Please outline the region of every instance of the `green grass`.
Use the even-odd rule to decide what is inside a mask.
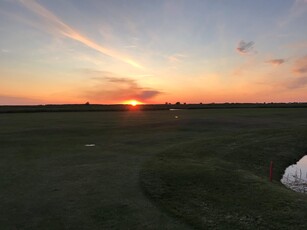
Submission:
[[[307,207],[307,196],[293,192],[281,185],[279,181],[285,167],[299,159],[307,149],[307,109],[235,109],[156,111],[40,113],[0,114],[0,229],[195,229],[306,229]],[[268,169],[270,160],[274,161],[274,183],[268,182]],[[96,147],[85,147],[84,144],[96,143]]]
[[[285,167],[295,162],[299,157],[303,156],[307,148],[307,110],[279,110],[259,110],[221,111],[217,115],[215,111],[203,115],[203,119],[198,121],[198,127],[193,131],[199,130],[198,137],[186,143],[180,143],[176,146],[158,154],[145,164],[141,173],[141,179],[144,190],[149,198],[156,202],[159,207],[197,229],[306,229],[307,207],[307,195],[296,193],[287,189],[279,182]],[[274,161],[274,180],[271,184],[268,179],[270,160]],[[190,132],[194,128],[190,126]]]

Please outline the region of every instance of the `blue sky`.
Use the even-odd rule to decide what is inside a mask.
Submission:
[[[0,0],[0,104],[74,103],[82,103],[88,101],[95,103],[121,103],[132,99],[147,103],[158,103],[184,101],[189,103],[210,102],[237,102],[306,101],[307,73],[307,28],[304,24],[307,20],[307,0],[273,0],[269,1],[233,0],[169,0],[161,1],[129,0],[124,1],[114,0],[91,0],[87,1],[75,0]]]

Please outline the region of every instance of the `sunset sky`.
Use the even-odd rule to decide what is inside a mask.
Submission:
[[[44,104],[83,103],[87,102],[104,104],[121,103],[132,99],[147,103],[184,102],[188,103],[235,102],[282,102],[307,101],[307,0],[124,0],[0,0],[0,104]]]

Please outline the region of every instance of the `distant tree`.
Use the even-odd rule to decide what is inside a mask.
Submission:
[[[201,105],[204,103],[200,102]]]
[[[178,105],[182,104],[179,102],[174,103],[177,105]]]
[[[186,102],[184,102],[184,105],[186,105]]]
[[[88,102],[86,102],[85,105],[90,105],[90,103]]]

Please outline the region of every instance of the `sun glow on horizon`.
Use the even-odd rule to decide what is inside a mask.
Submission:
[[[132,106],[136,106],[141,104],[145,104],[141,102],[136,100],[127,100],[129,101],[125,101],[124,104],[128,104]]]

